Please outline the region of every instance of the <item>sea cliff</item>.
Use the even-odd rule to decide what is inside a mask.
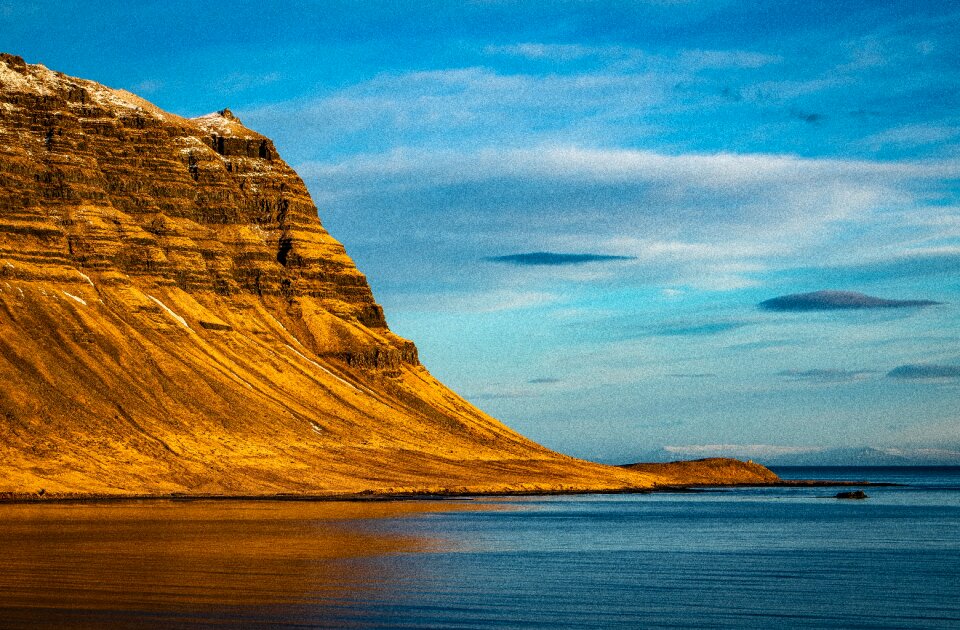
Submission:
[[[32,65],[13,55],[0,55],[0,493],[7,497],[160,496],[309,496],[615,490],[648,488],[665,481],[656,470],[607,467],[557,454],[519,435],[443,386],[419,362],[415,345],[391,332],[366,280],[338,241],[328,234],[300,177],[281,159],[271,140],[245,127],[228,109],[191,120],[163,111],[135,95]],[[670,483],[685,479],[671,472]]]

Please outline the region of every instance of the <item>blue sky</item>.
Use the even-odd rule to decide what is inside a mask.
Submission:
[[[536,440],[574,455],[624,462],[662,446],[757,445],[752,453],[834,445],[960,447],[960,57],[960,2],[507,1],[415,2],[0,2],[0,48],[52,68],[134,91],[175,113],[197,115],[228,106],[249,126],[269,136],[308,184],[324,222],[367,274],[393,329],[417,342],[426,367],[468,399]],[[890,300],[931,300],[938,305],[841,309],[771,310],[757,305],[778,296],[819,291],[852,291]]]

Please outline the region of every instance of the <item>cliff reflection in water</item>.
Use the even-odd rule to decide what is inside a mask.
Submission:
[[[287,621],[323,622],[325,606],[330,606],[332,618],[343,620],[351,601],[368,600],[381,590],[388,598],[393,578],[386,566],[357,560],[376,555],[425,550],[436,544],[429,540],[377,531],[376,520],[442,510],[467,509],[470,505],[447,502],[217,502],[213,501],[177,502],[150,501],[133,503],[0,505],[0,554],[5,568],[0,573],[0,613],[6,626],[96,627],[106,625],[161,625],[253,622],[281,618]]]

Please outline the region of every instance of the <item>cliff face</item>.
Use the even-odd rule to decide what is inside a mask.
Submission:
[[[387,492],[437,490],[468,491],[638,487],[653,483],[651,475],[574,460],[546,450],[491,419],[436,381],[418,362],[415,345],[391,333],[366,281],[340,244],[323,229],[303,182],[278,156],[272,141],[244,127],[228,110],[190,120],[166,113],[136,96],[25,63],[18,57],[0,54],[0,493],[99,494],[235,494]]]
[[[312,350],[361,365],[397,369],[402,362],[416,364],[415,347],[390,334],[365,279],[345,253],[344,248],[323,229],[302,180],[278,157],[272,141],[243,127],[227,110],[190,121],[163,112],[132,95],[24,64],[19,58],[7,56],[0,67],[0,134],[2,166],[0,209],[6,238],[0,252],[11,260],[5,272],[9,277],[26,280],[76,280],[78,270],[101,275],[101,284],[139,284],[231,297],[256,296],[278,305],[297,319],[304,319],[302,310],[312,304],[346,324],[330,338],[308,338]]]

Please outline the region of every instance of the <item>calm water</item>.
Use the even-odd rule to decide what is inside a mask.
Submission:
[[[960,469],[956,468],[778,469],[784,478],[868,479],[909,485],[866,489],[871,498],[865,501],[837,501],[832,488],[737,489],[689,494],[617,495],[363,504],[159,502],[137,504],[0,506],[0,627],[106,627],[257,626],[274,624],[292,627],[515,627],[960,628]]]

